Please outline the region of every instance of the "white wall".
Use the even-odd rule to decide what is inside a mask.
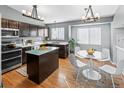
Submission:
[[[116,62],[117,60],[116,48],[115,47],[116,45],[122,48],[124,48],[124,28],[119,28],[117,29],[112,29],[111,34],[111,42],[112,40],[111,44],[112,54],[113,59],[112,57],[114,63],[118,63]],[[123,54],[123,56],[124,56],[124,55]]]
[[[113,20],[111,27],[111,49],[112,59],[114,63],[118,63],[116,62],[117,60],[117,55],[115,46],[117,45],[118,46],[124,48],[124,14],[123,9],[124,11],[124,5],[120,5],[116,12],[114,17]]]
[[[120,5],[116,11],[115,16],[114,15],[112,26],[113,24],[113,28],[124,28],[124,5]]]

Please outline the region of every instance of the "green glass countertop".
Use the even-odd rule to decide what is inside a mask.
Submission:
[[[26,53],[36,55],[40,56],[41,55],[52,51],[58,49],[58,47],[48,47],[48,49],[33,50],[27,51],[26,52]]]

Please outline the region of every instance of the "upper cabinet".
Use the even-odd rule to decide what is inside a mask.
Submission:
[[[2,18],[1,23],[2,21],[1,26],[3,28],[8,28],[8,20]]]
[[[112,27],[115,28],[124,28],[124,6],[122,5],[121,7],[120,5],[116,12],[112,23]]]
[[[29,30],[30,28],[30,35],[31,37],[35,37],[39,35],[37,33],[38,27],[34,25],[30,25]]]
[[[1,24],[2,28],[8,28],[19,29],[19,22],[18,21],[10,20],[2,18],[2,26]]]
[[[30,36],[29,24],[20,22],[19,24],[20,36],[22,37],[26,37]]]
[[[44,26],[39,26],[26,23],[22,22],[20,22],[12,20],[2,18],[2,28],[8,28],[15,29],[19,29],[19,36],[22,37],[44,37],[42,38],[48,37],[48,28],[47,28]]]

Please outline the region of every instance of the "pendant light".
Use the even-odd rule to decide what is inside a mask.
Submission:
[[[33,7],[32,12],[26,10],[22,10],[22,15],[28,17],[32,18],[37,20],[44,21],[44,18],[39,16],[37,10],[37,5],[33,5]]]
[[[100,19],[100,17],[98,13],[96,13],[94,14],[93,10],[91,5],[89,5],[89,7],[84,9],[85,11],[85,15],[81,17],[81,20],[84,22],[94,22]]]

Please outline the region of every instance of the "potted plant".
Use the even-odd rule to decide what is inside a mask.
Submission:
[[[76,44],[76,42],[73,38],[70,40],[69,41],[70,53],[74,53],[75,46]]]

